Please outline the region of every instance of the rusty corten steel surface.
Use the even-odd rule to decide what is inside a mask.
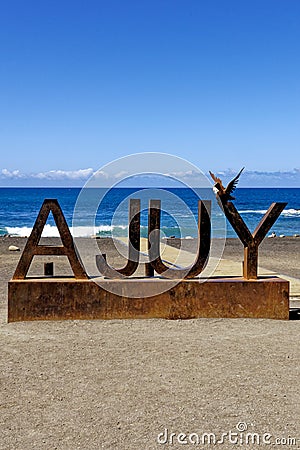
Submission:
[[[219,278],[211,279],[203,283],[196,279],[180,281],[176,286],[158,295],[143,298],[143,294],[151,294],[153,287],[153,283],[165,283],[167,289],[172,281],[159,279],[105,280],[103,285],[108,287],[116,283],[122,283],[123,296],[119,296],[106,290],[90,280],[60,279],[42,279],[10,280],[8,288],[8,321],[80,319],[140,319],[145,318],[187,319],[203,317],[210,318],[256,318],[289,319],[289,282],[276,277],[268,277],[250,281],[240,278],[225,279]],[[140,294],[140,298],[129,298],[126,294],[130,288],[129,283],[134,283]]]
[[[57,200],[55,199],[45,199],[40,210],[31,233],[28,239],[12,279],[19,280],[25,279],[31,264],[33,257],[37,255],[62,255],[67,256],[76,279],[89,279],[84,269],[69,229],[62,211]],[[62,241],[62,246],[53,246],[39,245],[39,243],[42,233],[50,212],[52,213]]]
[[[139,262],[140,240],[140,209],[141,203],[139,199],[130,199],[129,208],[129,236],[128,255],[128,259],[126,265],[122,268],[116,269],[112,267],[107,263],[105,254],[101,254],[96,256],[96,264],[98,269],[100,273],[107,277],[112,278],[122,278],[127,277],[133,274],[136,270],[138,266]]]
[[[206,265],[209,257],[211,237],[211,223],[210,219],[211,201],[198,201],[198,243],[197,256],[194,263],[191,266],[180,269],[167,266],[162,260],[160,254],[160,228],[161,206],[160,200],[150,200],[148,220],[148,250],[150,263],[156,272],[164,277],[172,279],[185,278],[194,278],[202,272]]]
[[[145,268],[145,276],[148,277],[154,277],[154,270],[152,265],[148,262],[147,262],[144,264]]]
[[[245,279],[257,279],[258,261],[258,248],[268,232],[271,228],[287,204],[288,203],[278,202],[272,203],[253,233],[251,233],[239,213],[236,209],[232,202],[227,202],[222,205],[226,217],[242,242],[244,246],[244,252],[243,275]]]

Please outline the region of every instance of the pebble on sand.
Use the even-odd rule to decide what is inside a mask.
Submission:
[[[9,251],[20,251],[20,248],[16,246],[12,245],[11,244],[8,248]]]

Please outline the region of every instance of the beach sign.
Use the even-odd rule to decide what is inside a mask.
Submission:
[[[235,230],[244,247],[243,276],[211,277],[202,280],[201,275],[209,261],[211,242],[211,208],[210,201],[200,200],[198,204],[198,243],[195,261],[190,266],[181,268],[163,260],[160,253],[161,201],[157,199],[150,199],[148,213],[148,261],[145,265],[145,274],[142,278],[133,276],[139,265],[139,258],[142,253],[140,247],[140,199],[130,199],[129,208],[129,241],[127,263],[121,268],[115,268],[108,264],[105,254],[99,253],[95,255],[94,264],[100,273],[97,278],[90,277],[83,263],[67,224],[62,210],[56,199],[46,199],[43,203],[18,264],[14,275],[8,286],[8,321],[82,319],[107,319],[148,318],[187,319],[201,317],[239,317],[285,319],[289,319],[289,282],[277,277],[258,277],[257,270],[258,250],[259,246],[285,206],[285,203],[273,203],[252,234],[231,201],[219,198],[219,204],[226,217]],[[74,277],[53,277],[53,264],[47,263],[47,276],[28,277],[27,274],[34,256],[62,256],[68,257]],[[39,244],[49,213],[53,215],[61,240],[61,245],[53,246]],[[86,239],[86,243],[94,241],[98,239]]]
[[[43,255],[60,255],[67,256],[76,279],[87,279],[88,277],[60,206],[56,199],[45,199],[39,212],[32,230],[13,276],[13,280],[25,279],[34,256]],[[165,278],[170,279],[192,279],[199,275],[207,264],[209,258],[211,239],[210,201],[198,201],[198,246],[196,259],[191,266],[183,268],[170,267],[163,262],[160,253],[160,232],[161,204],[160,200],[150,200],[148,215],[148,249],[149,261],[146,276],[155,272]],[[232,202],[220,200],[220,206],[244,246],[243,279],[257,279],[258,257],[258,250],[259,246],[287,204],[280,202],[272,203],[252,234]],[[138,266],[140,250],[140,199],[130,199],[129,208],[129,239],[127,264],[123,268],[115,269],[108,264],[105,254],[96,255],[96,263],[100,273],[104,276],[113,279],[133,276]],[[58,246],[39,245],[43,230],[50,212],[52,212],[62,243]]]

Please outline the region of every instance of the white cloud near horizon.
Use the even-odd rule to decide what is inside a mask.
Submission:
[[[7,169],[2,169],[1,172],[2,177],[7,178],[18,178],[22,177],[22,175],[19,170],[16,170],[10,171]]]
[[[61,180],[63,179],[68,180],[87,179],[92,176],[94,172],[92,168],[88,168],[86,169],[81,169],[73,171],[55,170],[53,170],[45,172],[40,172],[36,174],[33,174],[29,175],[29,179],[31,177],[40,179],[57,180]]]
[[[27,173],[21,173],[20,170],[15,170],[11,171],[5,168],[0,171],[0,179],[4,179],[6,178],[11,179],[13,178],[18,179],[22,178],[28,180],[32,179],[47,180],[78,180],[87,179],[94,174],[94,170],[91,168],[75,170],[75,171],[56,170],[52,170],[44,172],[25,174]]]
[[[36,186],[45,184],[49,186],[55,187],[56,183],[60,186],[80,186],[92,176],[96,174],[96,178],[108,181],[125,178],[128,172],[124,170],[115,174],[109,174],[103,171],[95,171],[91,168],[86,168],[69,171],[59,169],[29,174],[23,173],[18,169],[10,170],[4,168],[0,170],[0,181],[2,186],[12,186],[14,182],[25,187]],[[242,187],[269,187],[277,186],[288,187],[300,187],[300,168],[295,168],[290,171],[278,171],[274,172],[256,171],[244,171],[241,177],[239,186]],[[236,170],[230,169],[214,172],[226,183],[237,174]],[[171,172],[164,175],[166,176],[179,177],[184,177],[187,183],[195,177],[194,171],[187,171],[186,173],[182,172]],[[148,175],[144,174],[145,178]]]

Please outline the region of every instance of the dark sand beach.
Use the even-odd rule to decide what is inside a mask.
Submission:
[[[7,283],[15,269],[20,253],[8,251],[9,245],[17,245],[22,250],[25,244],[25,238],[0,238],[0,336],[1,342],[0,373],[0,450],[61,449],[66,450],[127,449],[183,448],[176,440],[179,433],[215,433],[217,438],[230,431],[238,432],[236,425],[262,437],[264,433],[270,433],[269,443],[278,439],[296,438],[296,444],[282,444],[284,448],[300,448],[300,398],[298,386],[300,375],[300,321],[285,321],[254,319],[197,319],[181,321],[153,320],[23,322],[7,324]],[[265,239],[260,249],[260,265],[284,275],[300,278],[300,238],[295,238]],[[242,261],[242,246],[238,240],[228,239],[223,258]],[[159,444],[156,437],[165,430],[176,433],[172,446]],[[215,447],[225,449],[237,448],[226,439]],[[63,261],[58,260],[56,270],[71,273]],[[188,252],[194,244],[187,239],[182,245]],[[43,265],[35,263],[31,273],[39,273]],[[102,241],[109,255],[113,252],[109,243]],[[184,447],[209,448],[214,445],[190,445]],[[257,448],[245,444],[238,448]],[[271,447],[261,443],[260,447]]]
[[[259,248],[259,265],[279,273],[298,278],[300,278],[300,237],[289,237],[281,238],[278,237],[274,238],[265,238]],[[235,261],[243,261],[243,245],[239,239],[227,238],[223,258]],[[178,247],[180,246],[183,250],[194,251],[196,243],[193,239],[186,239],[182,240],[176,239],[168,239],[168,244]]]

